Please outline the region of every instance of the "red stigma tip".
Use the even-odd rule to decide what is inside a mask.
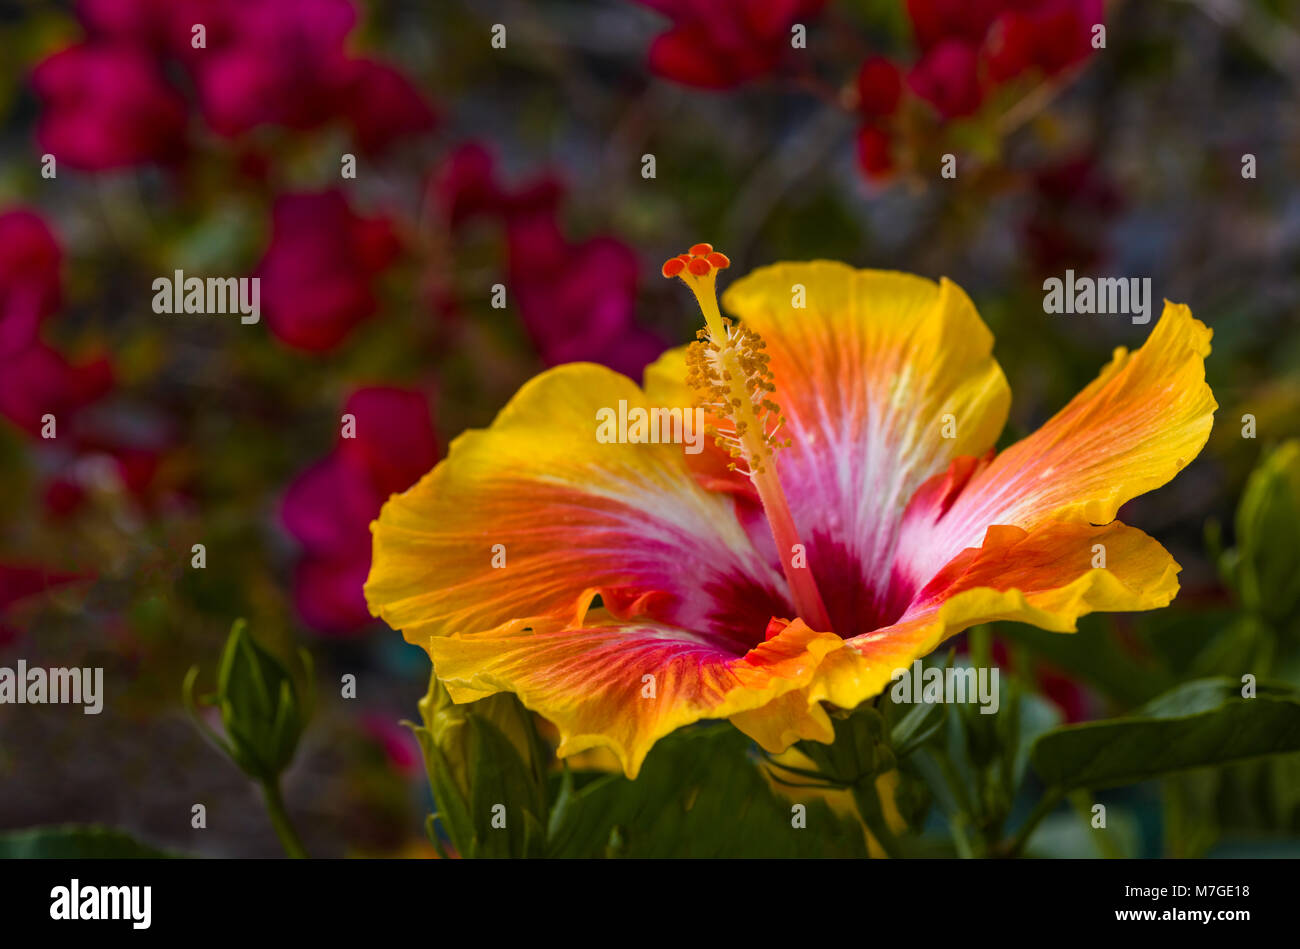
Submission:
[[[684,280],[688,277],[706,277],[715,271],[729,267],[731,262],[726,255],[714,251],[711,244],[701,242],[691,246],[689,253],[680,254],[666,261],[661,270],[665,277],[681,276]]]

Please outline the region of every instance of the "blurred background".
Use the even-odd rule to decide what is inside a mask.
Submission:
[[[0,831],[67,822],[113,824],[156,846],[193,854],[269,856],[281,852],[251,784],[200,737],[181,709],[181,680],[195,663],[207,689],[234,619],[289,663],[301,645],[313,656],[318,704],[284,788],[289,810],[313,855],[429,855],[422,824],[430,804],[418,748],[405,727],[427,685],[427,658],[368,615],[360,592],[370,557],[368,523],[388,495],[417,481],[464,428],[486,425],[519,385],[549,364],[592,359],[634,376],[664,349],[692,339],[698,318],[658,265],[701,239],[729,254],[735,275],[776,260],[821,257],[957,280],[991,327],[1014,397],[1004,444],[1032,431],[1094,377],[1116,346],[1138,347],[1150,330],[1123,317],[1044,314],[1042,280],[1076,274],[1150,278],[1155,298],[1187,303],[1216,333],[1207,372],[1221,408],[1208,449],[1170,485],[1120,513],[1165,544],[1185,569],[1176,606],[1151,617],[1099,617],[1073,639],[1006,629],[998,655],[1028,675],[1060,721],[1123,713],[1185,676],[1260,670],[1298,682],[1294,601],[1248,606],[1233,578],[1243,547],[1237,510],[1249,475],[1278,443],[1300,434],[1300,111],[1300,10],[1285,0],[546,0],[542,2],[374,0],[4,0],[0,5],[0,665],[103,666],[107,700],[98,718],[65,706],[0,707]],[[1115,792],[1122,853],[1300,853],[1300,761],[1288,756]],[[154,313],[152,281],[179,269],[187,276],[260,276],[262,319]],[[1089,855],[1092,843],[1045,825],[1044,852]],[[357,417],[358,438],[339,438],[344,414]],[[191,827],[193,804],[206,805],[208,829]],[[341,696],[342,676],[356,676],[356,698]]]

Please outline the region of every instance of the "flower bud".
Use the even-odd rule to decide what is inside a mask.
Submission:
[[[309,714],[291,675],[277,658],[257,644],[247,632],[245,620],[234,623],[221,658],[216,694],[206,700],[217,707],[225,733],[224,739],[211,734],[198,716],[192,694],[198,668],[191,669],[185,684],[186,701],[197,722],[246,774],[263,785],[273,784],[292,759]]]
[[[548,811],[545,767],[550,754],[537,735],[531,715],[511,694],[498,694],[461,704],[454,702],[446,687],[433,674],[428,692],[419,705],[424,725],[414,729],[423,752],[439,821],[461,856],[541,856],[545,842],[545,823]]]

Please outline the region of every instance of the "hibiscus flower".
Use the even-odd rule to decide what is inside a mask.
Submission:
[[[1170,304],[1142,348],[1117,351],[1098,377],[1038,431],[994,455],[1011,397],[993,352],[993,336],[955,283],[818,261],[767,266],[734,283],[722,298],[735,323],[720,313],[713,285],[727,258],[702,243],[664,266],[694,291],[707,323],[695,345],[669,351],[646,370],[644,388],[600,365],[568,363],[526,383],[489,428],[461,434],[445,459],[411,489],[390,499],[373,525],[373,563],[365,591],[370,610],[430,653],[436,674],[457,703],[507,690],[559,728],[561,756],[607,746],[633,778],[656,739],[696,720],[726,718],[774,754],[801,740],[832,741],[829,708],[852,708],[880,693],[898,670],[974,624],[1008,619],[1067,633],[1086,612],[1162,608],[1176,596],[1179,567],[1158,541],[1114,519],[1123,502],[1170,481],[1204,446],[1217,407],[1203,374],[1211,332],[1182,305]],[[715,443],[702,453],[675,442],[605,443],[595,437],[598,413],[623,401],[632,410],[703,405]]]

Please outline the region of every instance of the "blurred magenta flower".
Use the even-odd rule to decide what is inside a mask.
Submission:
[[[41,342],[35,342],[20,353],[0,361],[0,373],[4,378],[4,385],[0,389],[0,414],[33,436],[41,435],[43,415],[50,414],[55,416],[57,431],[65,431],[71,415],[108,392],[112,384],[112,371],[107,359],[101,357],[74,364],[55,350]]]
[[[207,48],[195,50],[187,43],[179,50],[193,74],[204,119],[218,134],[234,136],[262,124],[278,124],[302,130],[320,125],[335,115],[348,85],[344,44],[356,21],[356,12],[347,0],[287,0],[215,3],[210,0],[182,0],[181,8],[191,23],[203,23],[207,30]]]
[[[0,377],[5,382],[0,388],[0,414],[32,435],[40,435],[43,415],[54,414],[57,432],[67,432],[71,413],[103,395],[111,387],[112,375],[107,359],[99,358],[74,365],[39,338],[40,323],[56,309],[60,301],[61,250],[49,226],[32,211],[20,208],[0,214]]]
[[[210,0],[76,0],[75,9],[78,20],[91,39],[130,46],[148,51],[158,58],[180,59],[192,52],[197,55],[202,51],[193,49],[194,25],[202,24],[205,28],[205,40],[209,49],[214,31],[220,33],[228,12],[260,0]]]
[[[33,85],[46,106],[37,131],[41,147],[77,168],[96,171],[153,161],[168,162],[184,154],[189,103],[168,77],[174,75],[196,91],[198,109],[208,127],[230,138],[267,124],[303,131],[337,120],[348,125],[361,152],[379,153],[401,137],[432,128],[437,117],[423,95],[401,72],[376,60],[354,56],[346,47],[358,15],[349,0],[85,0],[76,8],[88,39],[44,59],[33,72]],[[195,49],[197,26],[203,26],[203,45]]]
[[[688,85],[718,89],[728,88],[773,72],[791,49],[792,26],[815,17],[823,8],[825,0],[718,0],[708,3],[691,0],[636,0],[641,4],[656,10],[673,21],[673,27],[653,40],[648,53],[650,69],[659,75]]]
[[[157,63],[145,51],[125,46],[92,43],[78,44],[55,53],[37,65],[32,74],[32,84],[44,107],[36,131],[39,147],[70,166],[89,171],[101,171],[152,161],[167,163],[183,155],[186,113],[184,100],[168,83]]]
[[[92,37],[134,44],[145,48],[159,50],[174,44],[176,37],[175,30],[181,20],[174,15],[182,9],[184,0],[78,0],[76,7],[77,16],[87,33]]]
[[[357,324],[374,314],[378,306],[374,288],[375,280],[395,259],[400,248],[391,221],[384,217],[361,217],[354,212],[340,190],[280,195],[273,204],[271,241],[257,271],[261,279],[262,306],[272,332],[290,346],[318,353],[340,344]]]
[[[61,299],[60,276],[62,252],[50,228],[38,214],[25,208],[17,208],[0,214],[0,360],[24,349],[36,340],[40,323],[58,307]]]
[[[399,71],[376,60],[352,57],[346,43],[357,22],[356,10],[349,0],[248,0],[239,4],[210,0],[183,0],[184,23],[204,22],[208,28],[208,46],[203,51],[190,48],[188,34],[181,50],[192,72],[205,119],[217,133],[233,137],[265,123],[301,130],[312,129],[339,118],[351,126],[359,149],[367,153],[380,152],[402,136],[432,128],[435,114],[421,93]]]
[[[370,567],[370,524],[390,495],[412,486],[438,459],[438,448],[426,397],[418,391],[391,387],[373,387],[356,390],[347,400],[343,412],[355,417],[355,438],[340,437],[335,450],[300,474],[288,487],[282,506],[282,522],[304,548],[294,579],[294,599],[299,614],[309,626],[327,635],[353,635],[372,622],[361,590]]]
[[[77,411],[105,394],[113,383],[109,361],[100,357],[75,365],[40,339],[41,323],[58,309],[62,299],[61,282],[63,252],[51,228],[38,213],[20,206],[0,214],[0,372],[5,384],[0,391],[0,414],[33,435],[42,434],[44,414],[54,414],[58,468],[50,473],[43,487],[44,509],[55,518],[69,514],[79,507],[87,493],[77,474],[88,455],[99,455],[112,461],[119,483],[140,501],[148,501],[148,491],[161,460],[160,446],[132,443],[100,422],[88,425],[76,416]]]
[[[376,744],[393,770],[404,778],[423,772],[419,745],[410,729],[398,724],[389,715],[376,712],[365,712],[361,717],[361,725],[367,737]]]
[[[983,100],[985,91],[979,72],[979,60],[976,47],[963,39],[946,38],[927,51],[908,73],[908,85],[918,97],[928,102],[946,119],[968,116],[977,111]]]
[[[559,185],[543,183],[509,201],[505,213],[510,282],[523,322],[546,365],[557,365],[569,362],[598,362],[634,378],[667,347],[659,337],[635,323],[638,265],[634,251],[614,238],[603,236],[572,244],[561,232],[559,218]]]
[[[445,158],[430,182],[433,197],[441,207],[451,228],[455,228],[480,215],[500,213],[504,197],[496,178],[494,161],[489,151],[480,143],[472,142],[461,145]]]
[[[538,353],[548,366],[577,361],[597,362],[634,377],[666,348],[664,341],[635,322],[639,264],[632,249],[611,236],[598,236],[578,243],[568,240],[560,223],[564,187],[557,177],[547,175],[514,189],[500,183],[491,154],[481,145],[469,142],[450,154],[430,184],[450,227],[457,228],[476,216],[500,219],[505,228],[510,296]]]

